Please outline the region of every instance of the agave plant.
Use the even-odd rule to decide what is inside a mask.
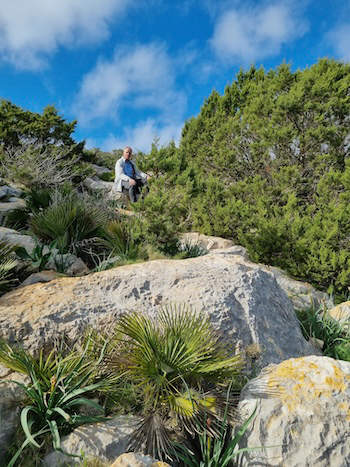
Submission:
[[[215,421],[219,415],[225,398],[217,387],[219,383],[224,383],[240,374],[243,364],[241,356],[230,353],[220,342],[209,322],[204,317],[184,307],[172,307],[168,306],[159,312],[155,320],[138,313],[123,315],[118,325],[118,331],[123,336],[122,345],[110,360],[110,366],[119,371],[125,371],[125,376],[136,384],[143,407],[144,420],[135,432],[130,448],[139,449],[145,440],[147,453],[162,458],[168,455],[171,444],[169,426],[176,424],[190,432],[194,432],[204,412],[212,419],[212,431],[215,431]]]
[[[64,356],[54,349],[45,357],[42,351],[37,359],[23,349],[13,347],[1,340],[0,345],[0,363],[15,371],[26,374],[30,381],[26,384],[14,381],[25,392],[28,401],[21,412],[21,425],[26,439],[8,464],[9,467],[13,466],[25,448],[29,445],[39,449],[43,446],[45,436],[50,435],[54,449],[61,450],[61,433],[69,431],[80,424],[103,420],[103,408],[98,404],[89,398],[97,391],[109,390],[119,376],[103,376],[99,375],[98,363],[103,356],[103,348],[96,365],[88,357],[87,346],[82,351],[74,350]],[[87,416],[80,413],[80,406],[90,406],[101,415],[93,416]]]
[[[13,255],[14,247],[3,242],[0,242],[0,294],[7,291],[9,287],[14,280],[13,276],[13,272],[18,263]]]

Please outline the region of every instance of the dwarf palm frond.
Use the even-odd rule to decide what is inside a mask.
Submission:
[[[141,432],[146,436],[146,449],[150,454],[164,458],[164,450],[154,451],[155,447],[167,445],[167,440],[162,434],[169,432],[166,427],[169,417],[174,418],[185,430],[192,431],[194,426],[193,420],[200,414],[208,413],[214,421],[220,413],[220,403],[221,399],[218,395],[219,390],[215,386],[219,383],[224,383],[241,373],[243,364],[241,356],[232,354],[222,343],[205,315],[201,315],[185,307],[167,306],[159,312],[156,318],[150,318],[138,313],[126,314],[119,320],[118,331],[123,336],[123,345],[110,361],[110,365],[119,371],[123,368],[126,376],[138,386],[144,409],[145,419],[140,426],[134,439],[133,448],[139,448],[138,440],[142,439]],[[149,432],[149,426],[154,426],[153,435]],[[161,420],[163,428],[157,428]],[[147,423],[146,420],[153,420],[154,423]],[[157,439],[160,435],[164,439]]]

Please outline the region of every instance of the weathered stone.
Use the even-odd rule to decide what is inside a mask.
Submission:
[[[129,452],[130,453],[125,453],[118,457],[115,461],[110,467],[171,467],[167,463],[156,460],[148,455],[145,455],[141,453],[137,453]]]
[[[21,374],[16,373],[1,365],[0,366],[0,453],[4,454],[11,443],[12,438],[19,423],[19,413],[18,402],[24,399],[25,395],[22,389],[15,383],[12,381],[17,381],[21,383],[27,382],[28,378]],[[1,458],[0,461],[0,466],[1,465]]]
[[[332,318],[336,320],[345,327],[349,328],[350,330],[350,301],[348,301],[340,304],[331,309],[328,313]]]
[[[32,254],[31,253],[36,244],[34,239],[29,235],[23,235],[13,229],[2,227],[0,227],[0,240],[15,246],[19,246],[24,247],[28,254]]]
[[[2,185],[4,186],[0,186],[0,199],[11,197],[19,198],[23,193],[24,192],[20,189],[12,186]]]
[[[26,201],[20,198],[12,198],[11,197],[12,201],[6,202],[0,202],[0,213],[1,215],[5,215],[16,209],[25,209],[26,207]]]
[[[48,269],[59,270],[61,266],[65,274],[73,276],[78,276],[88,274],[90,271],[86,264],[84,263],[82,259],[70,253],[60,254],[57,249],[54,249],[53,254],[46,265]]]
[[[226,249],[235,246],[231,240],[225,239],[218,237],[204,235],[197,232],[189,232],[181,235],[181,243],[184,244],[189,243],[193,245],[198,245],[203,248],[207,250],[222,249]]]
[[[333,302],[329,295],[316,289],[308,283],[296,280],[288,276],[288,274],[279,268],[261,265],[262,269],[272,272],[281,288],[284,290],[292,302],[296,310],[304,310],[304,309],[325,307],[330,308],[334,306]]]
[[[23,281],[20,286],[26,286],[38,283],[48,282],[57,278],[61,277],[61,275],[55,271],[51,270],[45,270],[40,272],[34,273],[32,274]]]
[[[68,453],[76,455],[80,455],[84,453],[86,459],[93,458],[97,458],[103,461],[114,461],[116,457],[125,452],[130,440],[130,436],[136,427],[139,421],[138,417],[131,416],[118,416],[108,421],[92,424],[80,426],[67,436],[62,439],[61,446],[62,450]],[[61,452],[53,451],[44,458],[43,465],[53,467],[64,465],[80,465],[79,459],[66,456]]]
[[[96,177],[92,178],[88,177],[83,182],[85,187],[89,190],[95,192],[110,192],[114,184],[113,182],[107,182],[103,181]]]
[[[258,351],[254,352],[257,366],[261,367],[293,357],[320,353],[303,338],[292,304],[271,274],[235,253],[233,248],[226,250],[215,250],[208,255],[186,260],[159,260],[120,267],[78,278],[62,278],[43,284],[36,284],[7,293],[0,298],[0,334],[12,340],[18,339],[26,346],[35,350],[51,342],[56,337],[64,333],[76,341],[84,327],[91,325],[107,327],[112,326],[118,316],[129,311],[142,311],[151,316],[155,316],[160,307],[168,303],[187,304],[199,311],[205,319],[210,319],[214,326],[231,343],[232,351],[241,349],[253,344]]]
[[[95,171],[96,175],[99,176],[107,173],[111,173],[112,172],[109,168],[102,166],[97,165],[95,164],[91,164],[91,166]]]
[[[272,365],[263,370],[258,378],[252,381],[244,388],[238,408],[242,419],[246,419],[256,409],[256,415],[242,440],[240,447],[264,447],[266,448],[246,452],[247,465],[262,465],[286,467],[327,467],[332,466],[343,467],[350,466],[350,363],[336,360],[326,357],[312,356],[284,361],[278,365]]]

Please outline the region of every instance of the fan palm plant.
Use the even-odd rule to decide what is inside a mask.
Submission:
[[[85,239],[95,237],[101,227],[107,220],[107,216],[102,210],[87,205],[83,200],[78,198],[76,194],[72,193],[66,195],[56,192],[53,196],[53,200],[51,205],[42,211],[34,214],[30,221],[30,227],[32,231],[36,236],[44,241],[49,242],[56,241],[57,247],[63,254],[69,251],[74,251],[75,245]]]
[[[212,419],[212,431],[215,430],[215,421],[219,415],[225,396],[218,386],[239,375],[242,369],[243,363],[240,355],[234,355],[221,344],[218,337],[205,317],[183,307],[174,307],[168,306],[159,312],[155,320],[137,313],[122,316],[118,325],[118,332],[123,336],[121,345],[110,361],[110,366],[119,371],[125,371],[125,375],[138,386],[139,396],[142,401],[144,419],[135,433],[131,447],[137,450],[146,439],[146,449],[150,455],[163,458],[168,454],[170,447],[170,439],[168,425],[171,420],[183,428],[191,432],[197,429],[195,423],[202,419],[199,415],[205,413]]]

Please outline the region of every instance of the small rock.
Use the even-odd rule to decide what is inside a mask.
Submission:
[[[110,192],[114,184],[113,182],[107,182],[103,181],[98,178],[91,178],[89,177],[85,179],[83,183],[85,187],[91,191],[96,192]]]
[[[131,435],[139,422],[139,418],[131,416],[118,416],[110,420],[103,422],[81,426],[76,429],[70,434],[62,439],[61,446],[63,451],[75,455],[79,455],[83,452],[87,458],[97,458],[105,462],[112,461],[127,450]],[[61,452],[53,451],[44,458],[43,465],[50,467],[57,467],[63,464],[69,466],[78,465],[81,463],[75,458],[69,457]]]
[[[5,185],[0,187],[0,199],[6,198],[9,197],[15,197],[17,200],[23,193],[23,191],[21,189],[10,186]]]
[[[170,467],[169,464],[154,459],[148,455],[145,455],[141,453],[135,453],[129,452],[131,453],[125,453],[118,457],[115,461],[110,467]]]
[[[95,164],[91,164],[92,167],[95,171],[97,176],[99,176],[103,174],[109,173],[113,172],[111,170],[106,167],[97,165]]]
[[[34,273],[32,274],[23,281],[20,286],[24,286],[31,285],[36,283],[47,282],[58,278],[62,275],[53,270],[45,270],[40,272]]]
[[[14,210],[19,209],[25,209],[26,207],[26,201],[20,198],[10,198],[14,201],[10,202],[0,202],[0,213],[1,215],[5,215]]]
[[[19,407],[18,402],[22,401],[25,397],[23,390],[15,383],[12,381],[17,381],[23,384],[29,380],[25,375],[13,372],[6,367],[0,365],[0,382],[1,380],[0,389],[0,453],[2,454],[6,452],[8,447],[11,443],[12,438],[19,423]],[[0,466],[1,464],[1,458],[0,460]]]
[[[207,250],[224,249],[230,248],[235,244],[230,240],[218,237],[204,235],[197,232],[189,232],[181,235],[181,244],[186,244],[190,243],[194,245],[198,245],[203,248]]]
[[[29,235],[24,235],[13,229],[2,227],[0,227],[0,240],[15,246],[19,246],[24,247],[28,254],[31,254],[36,244],[35,240]]]
[[[350,301],[348,301],[340,304],[331,309],[328,313],[332,318],[336,320],[345,327],[350,328]]]

